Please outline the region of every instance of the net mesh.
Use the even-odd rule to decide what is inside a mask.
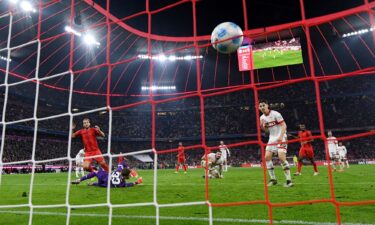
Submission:
[[[310,200],[282,202],[273,202],[269,191],[265,162],[260,162],[264,173],[255,179],[263,180],[263,189],[258,200],[239,196],[236,201],[219,202],[215,201],[216,190],[212,189],[206,174],[204,194],[197,194],[197,198],[187,202],[168,203],[158,198],[163,187],[158,185],[163,173],[159,171],[159,164],[174,156],[178,150],[174,147],[179,137],[198,137],[185,140],[187,153],[197,160],[204,154],[218,149],[214,143],[212,136],[221,132],[234,139],[227,147],[241,149],[239,156],[249,153],[263,159],[266,153],[259,122],[258,98],[276,96],[305,99],[305,104],[297,107],[309,107],[309,112],[299,116],[309,120],[312,128],[318,134],[313,137],[322,146],[326,146],[325,128],[340,126],[340,121],[327,120],[328,115],[337,111],[330,103],[330,94],[327,86],[338,87],[356,80],[364,83],[374,75],[374,31],[356,38],[356,42],[346,39],[338,40],[347,32],[355,32],[361,29],[374,28],[373,18],[375,3],[366,1],[353,8],[314,18],[306,18],[304,0],[300,1],[300,10],[302,17],[300,21],[259,29],[249,29],[246,1],[242,1],[239,11],[243,13],[244,33],[256,43],[267,43],[277,40],[300,37],[303,48],[304,64],[243,72],[238,71],[235,56],[219,54],[210,47],[209,36],[199,36],[197,29],[197,1],[181,1],[155,9],[150,9],[150,1],[146,1],[143,11],[119,19],[110,13],[111,2],[107,0],[105,6],[91,0],[73,1],[33,1],[34,12],[25,13],[8,1],[0,1],[0,53],[4,59],[0,68],[2,82],[1,87],[4,96],[1,121],[2,133],[0,164],[1,169],[27,164],[31,173],[30,180],[22,181],[28,189],[27,201],[20,201],[16,204],[1,204],[0,208],[14,210],[28,208],[28,224],[33,224],[37,215],[66,215],[66,224],[75,223],[71,210],[106,208],[107,214],[96,214],[109,224],[116,223],[122,218],[153,219],[152,223],[161,224],[161,219],[196,221],[200,219],[179,216],[178,210],[166,216],[164,208],[195,207],[197,211],[207,212],[208,218],[201,218],[203,223],[232,222],[215,218],[213,210],[231,206],[258,205],[268,208],[267,221],[247,220],[242,222],[275,224],[273,212],[280,207],[295,206],[319,203],[329,203],[334,207],[337,224],[342,224],[341,209],[346,206],[373,205],[375,200],[340,201],[336,198],[332,172],[328,169],[328,195]],[[98,202],[77,203],[74,199],[78,191],[71,186],[74,154],[80,143],[71,140],[71,124],[89,116],[96,118],[106,125],[107,139],[99,143],[111,169],[120,154],[118,150],[131,143],[132,150],[125,150],[125,156],[151,154],[153,159],[153,182],[149,201],[139,202],[120,202],[112,197],[113,191],[108,187],[105,197]],[[188,6],[193,33],[188,37],[175,37],[153,34],[152,29],[158,15],[174,8]],[[64,164],[67,171],[65,195],[53,204],[45,204],[45,197],[35,193],[45,192],[54,194],[35,185],[37,179],[44,179],[35,173],[46,163],[53,164]],[[80,28],[79,32],[89,31],[97,35],[99,44],[95,51],[88,50],[78,36],[60,29],[68,24],[72,28],[77,22],[77,15],[83,15],[81,23],[90,25]],[[147,56],[160,56],[161,51],[165,55],[191,53],[202,60],[176,61],[172,64],[160,64],[153,60],[140,60],[140,52]],[[149,93],[140,92],[140,87],[173,83],[179,87],[180,92],[171,94]],[[359,124],[356,132],[341,136],[340,141],[370,137],[375,134],[366,124]],[[147,32],[136,29],[126,23],[140,16],[147,18]],[[218,109],[211,106],[234,100],[231,115],[225,115],[226,110]],[[154,216],[132,217],[131,211],[141,208]],[[22,149],[17,156],[12,156],[10,146],[17,145]],[[43,149],[47,142],[53,142],[55,147],[46,154]],[[236,135],[235,128],[242,126],[242,132],[255,135]],[[222,120],[210,116],[221,111],[225,111]],[[330,161],[327,147],[322,147],[328,166]],[[58,209],[59,213],[38,212],[41,209]],[[20,132],[32,132],[32,138],[18,136]],[[347,87],[333,90],[350,92],[357,87]],[[123,208],[130,210],[129,217],[116,210]],[[4,175],[0,175],[0,186],[6,185]],[[240,114],[249,121],[239,121],[235,114]],[[286,114],[295,115],[299,113],[286,108]],[[48,139],[46,132],[60,138]],[[173,127],[163,128],[164,123],[172,123]],[[161,117],[168,112],[174,117]],[[27,105],[18,99],[25,97]],[[17,58],[17,64],[8,59]],[[64,15],[69,17],[68,22],[63,19]],[[212,124],[224,124],[222,128]],[[299,141],[290,140],[289,145]],[[299,221],[288,221],[293,225]],[[81,215],[89,215],[83,210]]]

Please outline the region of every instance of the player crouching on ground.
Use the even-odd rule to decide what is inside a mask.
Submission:
[[[118,166],[116,170],[109,176],[108,172],[102,169],[97,170],[99,171],[94,171],[70,183],[74,184],[78,184],[85,180],[92,179],[90,178],[97,177],[98,181],[94,183],[90,183],[87,185],[92,186],[107,187],[108,183],[108,179],[112,179],[110,181],[110,188],[115,187],[119,188],[126,187],[131,187],[142,183],[143,182],[142,177],[138,178],[136,182],[127,183],[125,180],[130,178],[130,175],[132,170],[123,162],[122,164]]]
[[[223,178],[222,171],[223,173],[223,169],[224,161],[222,157],[222,153],[220,151],[215,153],[210,153],[207,155],[207,159],[208,165],[206,163],[206,158],[205,154],[201,159],[202,159],[201,164],[203,168],[206,168],[207,165],[208,169],[208,178]],[[204,178],[206,177],[204,176],[203,176]]]

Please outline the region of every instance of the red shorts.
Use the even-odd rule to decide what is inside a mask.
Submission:
[[[186,158],[178,158],[177,163],[183,163],[184,164],[186,160],[184,159]]]
[[[312,146],[304,146],[300,148],[299,155],[300,158],[314,158],[314,152]]]
[[[85,155],[84,162],[88,162],[90,163],[94,160],[99,163],[103,161],[104,161],[104,159],[100,150],[96,150],[98,151],[88,152],[86,152]],[[93,156],[98,156],[96,157],[91,157]],[[90,157],[91,158],[86,158],[86,157]]]

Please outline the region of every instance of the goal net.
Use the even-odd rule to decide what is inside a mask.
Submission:
[[[289,2],[263,5],[249,1],[236,1],[231,7],[241,19],[233,16],[244,32],[244,45],[250,45],[254,52],[255,70],[239,71],[237,54],[222,54],[211,47],[209,31],[222,21],[220,13],[209,16],[213,4],[224,5],[219,1],[208,6],[206,1],[128,1],[122,5],[115,1],[73,0],[0,0],[0,90],[1,94],[0,207],[0,224],[375,224],[374,216],[363,212],[374,212],[374,179],[370,177],[374,169],[371,165],[353,167],[351,172],[339,174],[332,171],[327,142],[327,131],[331,130],[338,140],[347,146],[349,162],[356,164],[375,164],[374,144],[375,124],[374,116],[375,32],[374,14],[375,1],[357,1],[349,6],[325,12],[325,6],[302,0],[288,7]],[[315,156],[320,172],[319,178],[308,175],[309,167],[303,169],[303,176],[294,178],[295,188],[267,187],[269,177],[264,159],[268,137],[260,129],[259,99],[268,99],[271,108],[282,113],[290,135],[287,155],[290,165],[300,146],[297,125],[303,122],[313,133]],[[87,182],[96,182],[95,178],[77,185],[70,183],[76,179],[76,155],[84,146],[80,137],[72,139],[74,123],[81,130],[84,118],[89,118],[92,127],[99,126],[106,136],[97,139],[110,173],[116,170],[122,159],[144,179],[142,184],[129,188],[103,188],[87,186]],[[228,158],[229,172],[223,172],[223,179],[209,179],[209,170],[201,167],[201,161],[207,161],[206,154],[219,151],[220,140],[224,142],[230,151]],[[282,21],[271,24],[262,23],[256,17],[260,12]],[[279,182],[283,182],[282,170],[275,157],[275,169]],[[179,145],[180,141],[184,148],[184,163],[179,163]],[[284,11],[283,15],[277,13],[279,5]],[[300,15],[291,19],[287,15],[296,14]],[[130,177],[129,182],[135,182],[138,178]],[[93,166],[100,167],[94,160]]]

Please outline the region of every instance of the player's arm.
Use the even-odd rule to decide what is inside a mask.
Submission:
[[[226,147],[226,151],[227,151],[229,158],[230,156],[230,151],[228,147]]]
[[[103,131],[101,130],[99,126],[95,126],[95,128],[97,135],[102,136],[100,137],[105,137],[105,135]]]
[[[287,133],[287,137],[289,138],[290,137],[295,139],[299,139],[301,137],[297,136],[293,135],[294,134]]]
[[[267,133],[269,132],[268,127],[267,128],[265,120],[261,119],[260,122],[260,126],[263,131]]]
[[[306,139],[301,142],[302,144],[306,144],[310,142],[313,142],[314,141],[312,137],[312,135],[310,131],[307,132],[307,137],[305,138]]]
[[[76,125],[73,121],[72,128],[72,136],[70,137],[74,138],[80,135],[80,131],[74,132],[75,127],[76,129]]]
[[[281,128],[280,135],[278,138],[278,141],[281,142],[282,142],[283,139],[286,132],[286,127],[287,129],[286,123],[283,121],[279,124]]]

